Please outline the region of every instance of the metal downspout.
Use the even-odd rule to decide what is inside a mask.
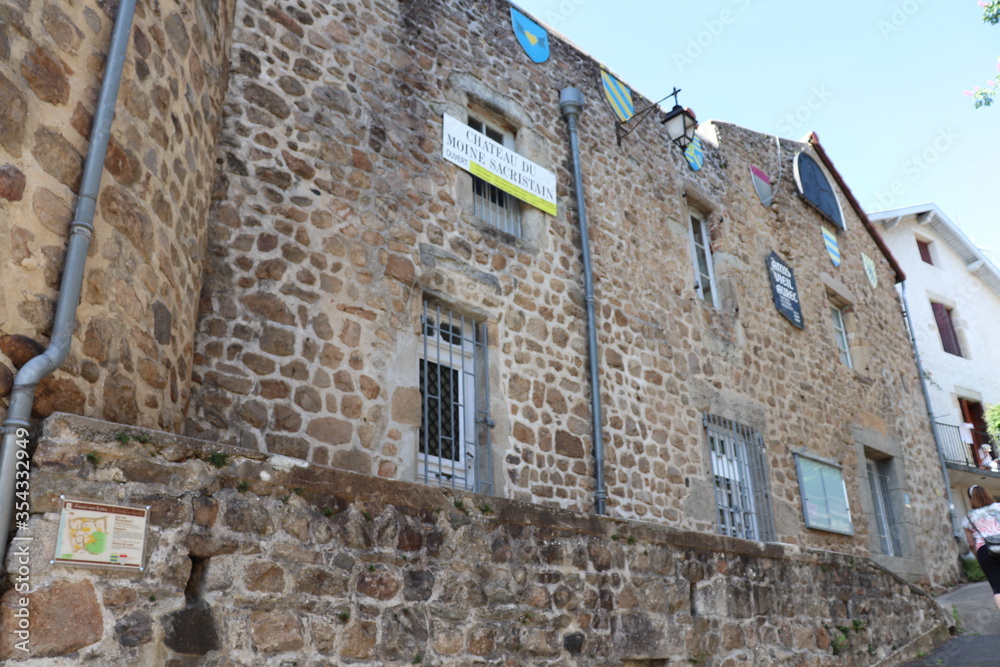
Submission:
[[[911,345],[914,353],[921,382],[921,386],[927,412],[938,455],[939,461],[944,479],[946,496],[949,508],[949,514],[954,537],[960,540],[961,534],[959,530],[947,468],[939,435],[935,425],[933,410],[917,344],[909,311],[906,295],[906,284],[905,280],[900,283],[902,295],[903,313],[909,333]]]
[[[20,369],[15,377],[7,414],[2,427],[2,444],[0,448],[0,529],[3,533],[1,568],[5,557],[14,505],[15,476],[19,449],[26,449],[35,391],[39,382],[61,365],[69,353],[83,278],[83,272],[92,234],[98,194],[135,6],[135,0],[121,0],[113,29],[103,78],[92,126],[91,138],[85,163],[74,218],[71,223],[58,301],[56,305],[51,340],[44,353],[31,359]]]
[[[587,220],[581,170],[577,120],[584,106],[582,93],[578,88],[566,87],[560,93],[560,109],[568,123],[571,145],[584,270],[585,295],[588,335],[589,363],[596,485],[595,496],[596,513],[606,514],[605,502],[606,496],[604,477],[604,460],[600,390],[598,367],[597,333],[595,319],[595,302]]]

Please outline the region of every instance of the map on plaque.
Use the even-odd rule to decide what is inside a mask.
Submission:
[[[143,560],[149,507],[136,507],[62,498],[62,504],[54,563],[134,569],[140,571],[144,570]]]

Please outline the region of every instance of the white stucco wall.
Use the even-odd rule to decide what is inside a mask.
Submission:
[[[885,222],[877,219],[885,214],[874,214],[879,231],[906,274],[906,294],[923,367],[931,375],[928,385],[935,421],[955,425],[963,422],[958,399],[979,400],[986,407],[1000,402],[1000,295],[987,283],[967,270],[965,261],[932,224],[920,224],[915,215],[904,215],[899,223],[886,230]],[[963,356],[945,353],[931,305],[932,301],[942,303],[951,309]],[[933,265],[925,263],[920,256],[917,239],[930,242]]]

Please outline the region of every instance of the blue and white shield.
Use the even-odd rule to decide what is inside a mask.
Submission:
[[[515,8],[510,9],[513,30],[519,42],[531,60],[536,63],[541,63],[547,60],[550,54],[549,38],[546,30]]]
[[[836,266],[840,266],[841,258],[838,239],[835,233],[831,232],[825,227],[823,227],[822,232],[825,246],[832,262]]]
[[[689,143],[684,152],[684,156],[692,171],[699,171],[704,163],[705,158],[703,145],[700,138],[695,136],[693,140]]]

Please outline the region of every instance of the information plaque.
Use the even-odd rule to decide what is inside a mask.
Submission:
[[[54,563],[129,569],[139,571],[144,571],[144,552],[149,506],[137,507],[63,498]]]
[[[776,309],[796,327],[803,330],[804,326],[799,298],[793,272],[789,266],[776,254],[772,251],[766,259],[767,268],[769,273],[773,299]]]

